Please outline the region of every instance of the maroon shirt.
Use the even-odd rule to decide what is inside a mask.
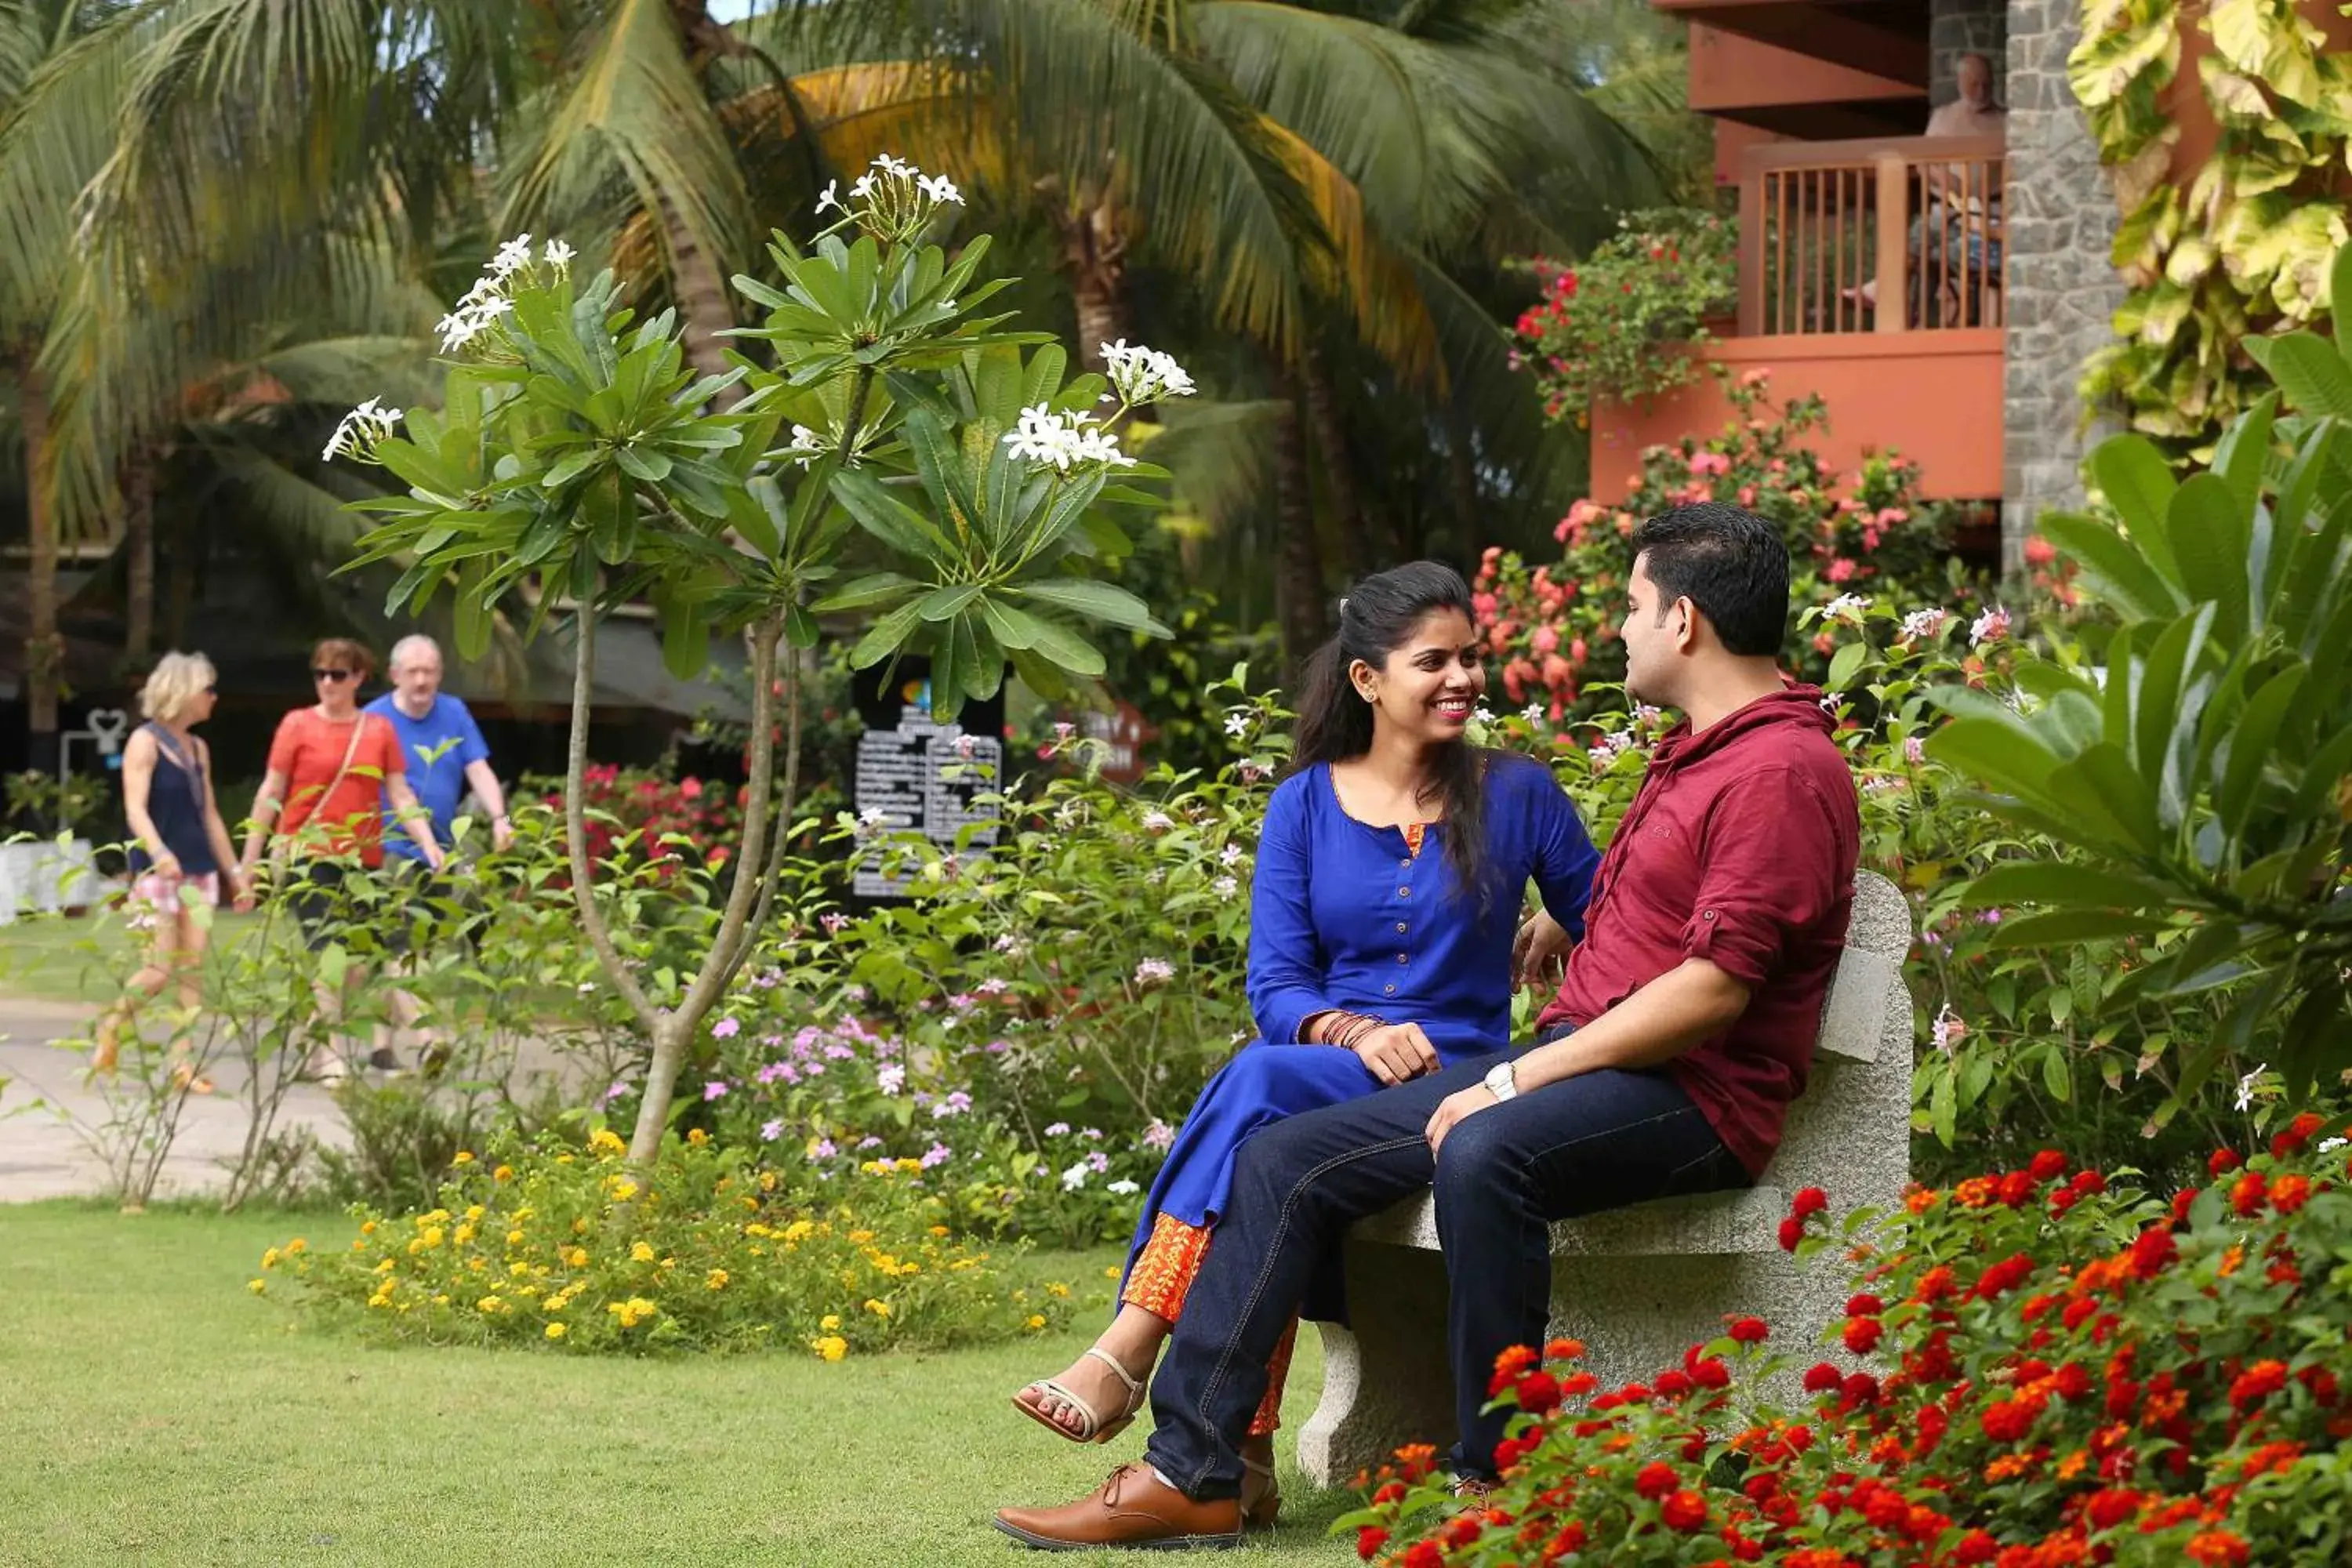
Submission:
[[[1851,912],[1861,830],[1853,783],[1815,688],[1795,686],[1751,702],[1696,735],[1680,724],[1655,745],[1643,785],[1618,826],[1596,877],[1584,941],[1571,952],[1559,995],[1545,1009],[1538,1026],[1589,1023],[1689,958],[1706,958],[1752,989],[1748,1007],[1728,1028],[1667,1064],[1667,1068],[1752,1175],[1760,1175],[1778,1146],[1787,1107],[1804,1089],[1828,988],[1840,959]]]

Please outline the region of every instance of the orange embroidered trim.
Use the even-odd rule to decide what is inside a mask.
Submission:
[[[1186,1295],[1204,1257],[1211,1233],[1162,1212],[1155,1217],[1152,1235],[1135,1260],[1121,1295],[1122,1303],[1135,1305],[1172,1323],[1181,1316]]]
[[[1280,1405],[1296,1342],[1298,1321],[1293,1317],[1268,1363],[1265,1393],[1248,1429],[1251,1436],[1268,1436],[1278,1428]]]
[[[1411,856],[1417,858],[1422,851],[1426,836],[1427,823],[1412,823],[1404,826],[1402,830]]]

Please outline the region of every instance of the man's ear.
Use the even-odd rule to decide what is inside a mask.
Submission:
[[[1675,646],[1678,651],[1687,653],[1695,650],[1698,640],[1700,628],[1700,614],[1694,601],[1686,595],[1675,600],[1675,610],[1682,619],[1675,636]]]

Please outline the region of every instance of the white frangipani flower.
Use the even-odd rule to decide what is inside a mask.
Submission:
[[[822,216],[829,207],[847,213],[847,209],[838,196],[839,180],[829,181],[821,194],[814,211]]]
[[[2251,1110],[2255,1087],[2262,1075],[2267,1070],[2267,1063],[2259,1063],[2238,1081],[2235,1099],[2235,1109],[2242,1112]]]
[[[921,176],[916,182],[921,194],[935,203],[962,205],[962,199],[957,186],[944,176]]]
[[[1099,345],[1111,381],[1121,400],[1130,406],[1139,406],[1171,396],[1192,395],[1196,389],[1188,373],[1170,355],[1139,344],[1131,346],[1123,340]]]
[[[365,460],[373,460],[374,444],[395,432],[404,411],[382,406],[377,399],[371,397],[344,415],[322,451],[322,459],[330,461],[345,454]]]
[[[1823,619],[1858,618],[1869,610],[1873,601],[1867,596],[1850,593],[1840,595],[1827,605],[1823,611]]]
[[[542,251],[543,259],[551,268],[566,268],[576,255],[574,248],[565,242],[558,238],[551,238],[546,243]]]
[[[501,279],[517,270],[529,266],[531,259],[530,246],[531,235],[523,233],[501,244],[492,258],[489,267],[491,275]]]

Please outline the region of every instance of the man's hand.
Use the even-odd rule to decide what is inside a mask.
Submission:
[[[1513,970],[1516,986],[1542,991],[1556,989],[1563,974],[1566,955],[1573,942],[1569,932],[1545,910],[1539,909],[1517,931],[1513,949]]]
[[[501,815],[493,819],[491,826],[493,848],[500,853],[511,849],[514,838],[512,824],[508,816]]]
[[[1350,1047],[1384,1086],[1394,1086],[1434,1070],[1439,1064],[1435,1051],[1420,1025],[1410,1022],[1384,1026],[1371,1031]]]
[[[1480,1084],[1455,1092],[1441,1102],[1427,1123],[1425,1134],[1434,1158],[1441,1151],[1443,1141],[1454,1126],[1471,1115],[1492,1107],[1498,1102],[1491,1090]]]

